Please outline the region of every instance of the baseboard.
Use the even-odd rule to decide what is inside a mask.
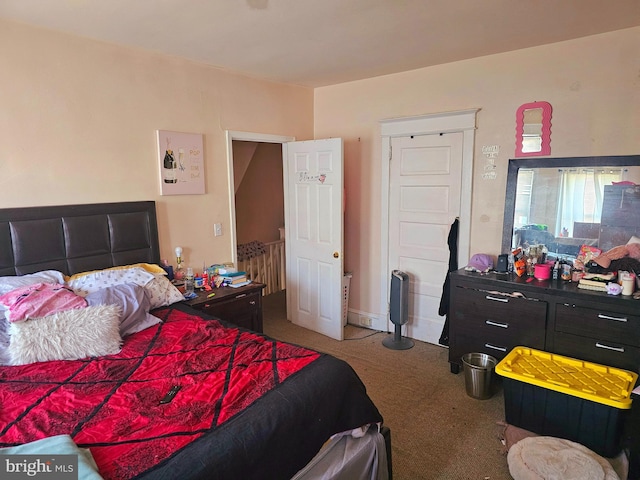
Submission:
[[[348,310],[347,315],[347,324],[379,331],[387,331],[388,327],[386,318],[382,318],[378,315],[356,310]]]

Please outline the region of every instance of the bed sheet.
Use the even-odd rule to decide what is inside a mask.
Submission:
[[[105,479],[290,478],[312,458],[331,435],[369,423],[382,423],[382,417],[369,397],[363,384],[348,364],[333,357],[299,346],[283,343],[200,314],[186,305],[177,304],[152,312],[163,319],[162,323],[126,338],[123,349],[118,355],[75,361],[49,362],[13,367],[0,367],[0,447],[11,446],[54,435],[69,434],[81,449],[89,447]],[[166,404],[158,403],[174,384],[182,387],[174,399]]]

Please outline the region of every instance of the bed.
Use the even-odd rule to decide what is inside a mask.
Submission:
[[[359,478],[387,478],[391,476],[390,434],[360,379],[345,361],[307,348],[285,343],[238,327],[192,309],[176,298],[174,288],[160,272],[155,202],[118,203],[0,209],[0,292],[10,333],[5,360],[14,364],[0,366],[0,447],[6,452],[64,436],[88,456],[104,479],[259,479],[317,478],[317,472],[335,471],[333,478],[340,478],[340,465],[349,450],[369,460],[359,470]],[[40,295],[60,295],[70,292],[88,303],[73,309],[45,310],[55,304],[38,300]],[[55,349],[73,345],[72,357],[59,358],[60,353],[40,352],[42,345],[53,341]],[[128,299],[115,307],[112,295]],[[59,287],[58,274],[64,275],[64,288]],[[174,386],[180,387],[173,397],[169,394]],[[359,449],[344,445],[359,442]]]

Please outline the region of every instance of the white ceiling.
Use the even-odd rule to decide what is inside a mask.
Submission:
[[[178,56],[259,78],[313,87],[324,86],[566,40],[640,25],[640,0],[0,0],[0,18],[11,20],[110,42]]]

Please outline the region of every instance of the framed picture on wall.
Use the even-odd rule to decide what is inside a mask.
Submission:
[[[161,130],[157,130],[158,156],[160,176],[160,185],[161,195],[174,195],[205,194],[203,149],[203,135]]]

